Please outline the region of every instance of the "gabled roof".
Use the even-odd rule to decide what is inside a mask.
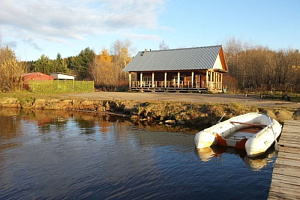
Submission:
[[[213,69],[218,58],[220,58],[222,65],[225,65],[224,57],[222,48],[221,44],[216,46],[200,47],[189,48],[173,49],[166,50],[144,51],[140,51],[132,60],[123,70],[124,71],[134,72],[149,71],[161,71],[184,70]],[[227,71],[227,67],[223,66],[220,70]]]

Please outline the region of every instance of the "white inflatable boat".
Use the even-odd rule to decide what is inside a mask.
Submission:
[[[233,147],[246,150],[248,156],[251,157],[257,156],[263,154],[275,141],[281,133],[282,127],[277,121],[269,117],[268,115],[260,113],[249,113],[242,115],[231,118],[230,119],[219,123],[211,127],[197,133],[195,137],[195,143],[197,148],[199,149],[207,147],[214,145]]]

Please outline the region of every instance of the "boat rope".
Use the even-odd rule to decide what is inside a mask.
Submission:
[[[219,124],[223,118],[226,114],[227,113],[224,113],[218,122]]]

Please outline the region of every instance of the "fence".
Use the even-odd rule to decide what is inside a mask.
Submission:
[[[73,92],[93,92],[94,90],[94,81],[78,81],[66,80],[42,81],[33,80],[28,82],[29,90],[33,92],[48,93],[54,93]]]

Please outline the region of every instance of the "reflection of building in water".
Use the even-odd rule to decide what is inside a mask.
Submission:
[[[213,157],[220,158],[221,161],[222,155],[224,153],[235,154],[239,156],[244,162],[246,166],[250,168],[253,171],[258,171],[263,168],[267,166],[271,161],[271,160],[276,154],[274,147],[269,148],[264,154],[258,157],[252,158],[248,157],[245,150],[228,147],[216,146],[210,146],[212,147],[208,147],[201,149],[199,149],[195,148],[195,152],[202,161],[205,162],[210,161]]]

